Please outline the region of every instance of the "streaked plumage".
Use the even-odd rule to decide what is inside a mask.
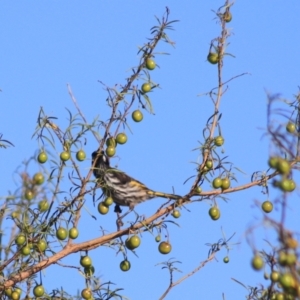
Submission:
[[[129,206],[132,210],[135,205],[152,198],[159,197],[172,199],[177,200],[181,198],[180,196],[172,194],[168,194],[154,191],[149,188],[139,181],[129,176],[125,173],[115,168],[111,168],[109,162],[109,158],[105,155],[103,151],[100,154],[96,151],[92,153],[92,158],[93,164],[96,158],[97,159],[93,171],[95,177],[98,178],[98,183],[101,188],[106,196],[112,197],[115,203],[122,206]]]

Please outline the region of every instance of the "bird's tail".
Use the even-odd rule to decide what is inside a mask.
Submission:
[[[183,197],[178,195],[165,193],[153,191],[148,191],[148,194],[154,197],[168,198],[169,199],[178,200],[182,198]]]

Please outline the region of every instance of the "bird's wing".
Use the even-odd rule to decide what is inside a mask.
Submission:
[[[131,177],[125,173],[117,169],[112,169],[114,168],[110,169],[109,168],[108,172],[114,172],[114,176],[116,176],[119,180],[121,184],[130,184],[132,186],[142,186],[148,189],[145,184]]]
[[[106,171],[109,172],[110,172],[114,174],[114,175],[118,180],[121,184],[125,184],[130,182],[133,179],[125,173],[117,169],[111,168]]]

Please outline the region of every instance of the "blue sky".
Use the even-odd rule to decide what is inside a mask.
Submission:
[[[138,49],[150,35],[150,28],[156,24],[155,15],[160,17],[168,6],[171,12],[170,19],[180,20],[168,34],[176,43],[175,49],[162,43],[157,51],[167,51],[171,55],[157,55],[155,59],[160,67],[151,73],[152,79],[161,86],[150,95],[156,115],[145,114],[143,122],[137,124],[129,123],[134,134],[128,133],[128,144],[118,148],[118,167],[158,191],[171,192],[174,186],[177,194],[187,194],[190,185],[182,183],[195,173],[195,162],[199,157],[199,151],[193,151],[203,139],[202,132],[208,118],[214,111],[209,97],[198,97],[217,85],[217,68],[206,61],[210,41],[218,35],[220,29],[211,10],[216,10],[222,5],[222,1],[189,1],[188,5],[178,1],[85,1],[22,2],[12,1],[1,2],[0,17],[1,46],[0,51],[0,102],[0,132],[16,146],[5,150],[1,149],[0,172],[0,194],[5,195],[18,186],[12,179],[14,171],[26,159],[34,155],[39,145],[32,137],[40,107],[50,116],[57,117],[60,128],[67,126],[67,108],[75,114],[76,110],[67,92],[67,84],[70,84],[80,107],[89,121],[98,115],[105,120],[110,116],[105,101],[107,95],[98,80],[110,86],[119,83],[123,84],[130,73],[130,68],[139,63]],[[300,2],[290,0],[283,5],[278,1],[237,1],[232,9],[233,19],[229,26],[233,28],[227,51],[236,57],[226,56],[224,66],[224,80],[245,72],[250,73],[232,81],[221,105],[222,118],[221,126],[225,141],[225,156],[246,174],[235,171],[238,181],[235,185],[248,183],[253,172],[266,170],[270,149],[269,137],[265,137],[267,93],[279,93],[290,100],[298,90],[300,74],[299,41],[298,35]],[[197,298],[222,299],[222,293],[229,299],[242,299],[247,291],[230,279],[235,278],[247,285],[254,285],[264,281],[262,273],[256,273],[248,266],[252,253],[245,239],[245,232],[249,226],[260,222],[262,214],[254,204],[255,200],[264,201],[266,197],[258,187],[230,196],[228,202],[218,202],[222,211],[222,218],[213,223],[207,215],[210,203],[196,203],[183,210],[179,221],[180,227],[168,225],[173,249],[171,256],[182,262],[177,278],[190,271],[207,257],[208,248],[204,243],[214,243],[222,237],[221,226],[228,236],[235,232],[234,242],[240,242],[230,254],[230,262],[227,266],[221,262],[226,253],[223,249],[217,256],[218,260],[211,263],[172,291],[167,299],[193,299]],[[155,265],[165,259],[158,252],[152,235],[143,234],[142,244],[138,251],[138,258],[131,254],[132,270],[123,274],[118,267],[122,257],[104,246],[91,252],[97,274],[105,281],[110,280],[125,289],[123,293],[131,299],[158,299],[168,285],[169,279],[166,271]],[[63,286],[72,294],[84,287],[84,279],[74,270],[53,267],[45,272],[43,282],[49,289]],[[92,219],[87,212],[97,213],[89,200],[82,218],[79,241],[100,236],[100,225],[110,231],[114,231],[115,217],[113,213]],[[296,212],[299,212],[299,189],[290,199],[289,211],[291,228],[296,228]],[[157,199],[138,206],[138,213],[148,215],[156,211],[163,200]],[[255,239],[257,246],[267,247],[259,240],[273,237],[269,230],[260,229]],[[90,136],[85,149],[88,154],[97,149],[97,141]],[[79,254],[73,254],[66,262],[76,264],[79,260]],[[90,160],[82,164],[82,173],[87,172]],[[278,191],[271,189],[271,200],[279,196]],[[33,165],[32,172],[38,171],[38,165]],[[204,189],[211,189],[206,182]],[[64,185],[69,188],[67,178]],[[274,218],[279,214],[274,210]]]

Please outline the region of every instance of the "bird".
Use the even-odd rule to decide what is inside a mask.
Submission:
[[[123,172],[115,168],[110,167],[110,163],[109,158],[103,151],[99,152],[95,150],[92,154],[92,158],[93,174],[97,179],[97,183],[101,188],[104,194],[108,197],[112,197],[116,205],[115,212],[121,212],[119,205],[120,206],[128,206],[130,210],[129,212],[133,210],[136,205],[147,200],[152,199],[158,197],[176,200],[183,198],[178,195],[159,192],[150,189],[144,184]]]

